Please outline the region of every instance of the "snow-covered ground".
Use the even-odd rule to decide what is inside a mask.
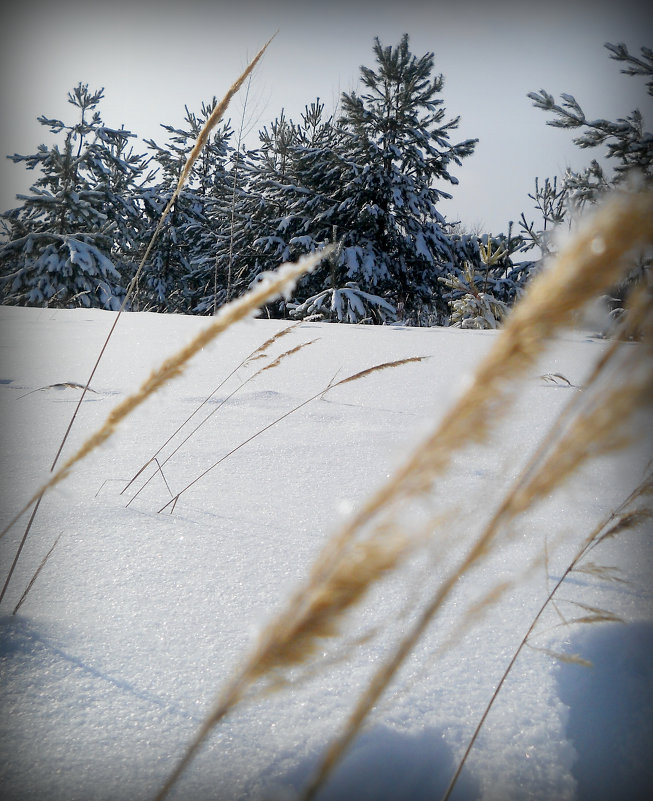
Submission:
[[[1,691],[0,794],[4,801],[131,801],[152,798],[176,764],[222,686],[248,653],[257,634],[302,581],[323,544],[374,489],[381,485],[450,406],[499,332],[301,323],[271,347],[268,360],[301,343],[313,342],[250,381],[220,406],[265,360],[242,366],[211,398],[193,422],[211,416],[153,479],[127,507],[136,491],[154,472],[151,466],[121,495],[126,483],[244,358],[287,323],[260,319],[240,324],[204,350],[182,375],[138,409],[104,447],[76,467],[68,479],[44,498],[3,601],[0,622]],[[570,576],[559,597],[608,609],[628,622],[565,626],[551,609],[532,645],[582,655],[593,667],[563,662],[536,648],[524,649],[492,710],[451,798],[455,800],[648,799],[653,780],[650,746],[653,741],[653,553],[649,530],[639,527],[603,544],[592,559],[621,568],[628,583],[609,583],[587,573]],[[520,521],[512,539],[494,552],[457,589],[386,692],[319,799],[440,799],[490,695],[553,581],[559,577],[583,539],[640,481],[652,440],[642,431],[627,452],[589,464],[579,476]],[[581,331],[562,334],[524,382],[522,394],[487,446],[464,451],[429,504],[456,512],[421,554],[375,588],[351,617],[345,636],[377,632],[344,661],[333,660],[334,648],[326,643],[323,663],[307,680],[243,702],[216,728],[170,795],[171,800],[289,799],[302,788],[369,677],[453,559],[466,547],[563,404],[579,389],[606,342]],[[1,497],[4,526],[45,479],[76,402],[114,316],[104,311],[4,308],[0,308]],[[204,318],[134,313],[122,316],[64,452],[68,454],[102,423],[115,403],[138,387],[150,370],[207,324]],[[182,494],[173,512],[157,510],[220,457],[336,380],[379,363],[416,356],[429,358],[379,372],[328,391],[245,444]],[[463,628],[469,608],[498,582],[510,582],[500,601]],[[0,542],[3,584],[27,522],[26,515]],[[58,536],[60,540],[16,615],[10,614]],[[571,605],[559,604],[562,614],[578,616]],[[178,437],[159,454],[163,461]]]

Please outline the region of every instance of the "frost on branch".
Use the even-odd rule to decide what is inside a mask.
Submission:
[[[120,274],[110,260],[94,245],[69,236],[58,236],[50,234],[31,234],[25,241],[7,243],[0,250],[0,259],[9,262],[12,255],[19,266],[13,272],[0,276],[0,295],[2,302],[11,305],[44,306],[67,308],[80,306],[119,310],[124,294],[120,282]]]
[[[382,297],[362,291],[355,282],[349,282],[342,288],[326,289],[298,304],[288,304],[290,318],[301,319],[312,321],[323,320],[351,323],[359,323],[370,322],[381,323],[394,322],[396,318],[396,310],[394,306]]]

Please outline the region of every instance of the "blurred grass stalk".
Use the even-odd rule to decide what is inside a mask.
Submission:
[[[176,767],[155,798],[162,801],[184,771],[209,733],[263,676],[273,679],[292,667],[306,663],[320,650],[320,640],[340,634],[343,617],[363,599],[368,589],[403,563],[406,556],[437,530],[440,518],[416,533],[403,523],[409,504],[430,495],[436,480],[445,476],[455,454],[468,445],[481,444],[510,407],[520,381],[548,346],[551,336],[571,324],[586,305],[626,276],[636,251],[653,245],[653,192],[614,193],[580,223],[576,232],[562,247],[556,260],[534,280],[524,298],[516,305],[488,355],[478,367],[469,388],[383,487],[373,494],[347,524],[328,541],[303,586],[261,634],[257,646],[228,683]],[[652,316],[649,289],[643,286],[634,293],[625,324],[640,332],[642,341],[626,350],[615,340],[598,363],[583,394],[582,408],[561,415],[567,422],[553,427],[557,436],[545,439],[466,553],[417,612],[416,619],[365,688],[338,737],[333,741],[301,799],[311,799],[327,779],[360,729],[366,717],[460,579],[492,552],[499,536],[512,520],[569,478],[585,460],[625,445],[623,424],[653,396]],[[501,593],[488,594],[488,603],[495,602]]]

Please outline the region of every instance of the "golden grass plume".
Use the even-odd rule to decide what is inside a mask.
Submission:
[[[150,253],[159,235],[163,225],[191,171],[192,167],[208,138],[209,134],[224,114],[231,100],[252,72],[276,34],[276,32],[260,50],[241,75],[229,89],[224,97],[211,114],[200,132],[196,143],[188,157],[175,190],[163,211],[135,272],[128,286],[120,308],[115,317],[74,410],[66,430],[59,445],[50,469],[52,473],[57,464],[74,424],[84,399],[119,321],[133,294]],[[9,527],[13,526],[14,519]],[[6,532],[2,531],[0,537]]]
[[[580,226],[576,234],[561,250],[554,264],[534,280],[525,297],[515,308],[487,357],[479,366],[468,389],[389,481],[379,489],[325,546],[304,585],[262,633],[257,647],[228,683],[175,770],[156,797],[158,801],[164,798],[212,728],[244,697],[249,687],[262,676],[310,658],[320,637],[335,635],[344,612],[352,608],[378,579],[401,564],[415,542],[409,531],[402,530],[400,511],[405,500],[428,494],[436,478],[445,472],[454,454],[469,444],[484,441],[490,429],[509,407],[515,384],[536,361],[554,333],[572,322],[574,314],[596,295],[607,290],[622,277],[633,248],[653,244],[653,192],[613,196]],[[365,718],[460,578],[487,553],[493,542],[500,524],[519,510],[506,501],[481,533],[459,565],[447,576],[424,606],[412,626],[380,668],[362,694],[338,738],[332,743],[303,798],[310,799],[328,776],[360,728]],[[355,555],[379,545],[386,556],[362,564]],[[529,474],[531,503],[552,487],[555,481],[538,486]],[[363,571],[362,583],[352,590],[351,564]],[[614,419],[600,421],[594,433],[605,433]],[[646,381],[629,410],[649,394]],[[590,454],[579,449],[570,470]],[[512,495],[524,488],[518,480]],[[581,435],[587,445],[588,430]],[[334,588],[347,587],[343,595]]]
[[[236,81],[232,84],[223,98],[216,106],[202,128],[181,172],[177,185],[163,211],[157,225],[134,276],[131,281],[126,294],[125,303],[136,285],[146,261],[166,219],[188,178],[195,163],[208,139],[211,132],[222,118],[234,96],[251,74],[277,33],[275,33],[263,46]]]
[[[307,255],[295,263],[284,264],[273,273],[269,273],[246,294],[223,307],[214,318],[212,322],[184,347],[163,362],[146,380],[136,392],[129,396],[112,410],[102,426],[84,442],[78,450],[35,493],[0,535],[4,535],[18,518],[48,491],[67,477],[74,466],[107,441],[113,434],[121,422],[147,399],[171,380],[180,375],[191,358],[231,326],[255,312],[260,306],[282,293],[291,291],[296,281],[305,274],[315,269],[330,250],[329,245],[320,251]]]

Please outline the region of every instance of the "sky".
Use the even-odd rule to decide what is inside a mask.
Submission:
[[[640,1],[575,0],[481,2],[477,0],[380,2],[333,0],[329,3],[195,0],[179,3],[168,0],[116,0],[112,3],[70,0],[55,3],[38,0],[3,11],[0,39],[0,155],[33,153],[49,132],[35,120],[40,114],[72,121],[66,94],[80,81],[106,91],[100,110],[106,125],[130,129],[142,139],[166,140],[160,123],[182,124],[185,104],[194,111],[214,96],[221,97],[249,60],[272,34],[278,31],[252,82],[245,106],[242,93],[228,110],[236,129],[244,116],[250,146],[256,146],[258,130],[284,111],[297,120],[305,105],[320,97],[329,113],[335,109],[341,92],[357,89],[361,65],[373,66],[373,37],[393,46],[407,32],[413,54],[435,53],[435,71],[444,75],[443,101],[449,119],[460,115],[460,124],[451,139],[479,138],[476,152],[452,173],[461,181],[439,208],[448,220],[460,219],[466,228],[500,233],[524,211],[529,219],[538,219],[529,196],[535,180],[562,174],[567,167],[582,168],[599,151],[581,151],[572,144],[573,133],[546,126],[548,115],[534,108],[526,93],[546,89],[558,98],[563,91],[575,95],[589,117],[614,119],[640,107],[651,126],[650,101],[641,78],[624,76],[603,46],[605,42],[625,42],[633,54],[653,43],[648,37],[653,15]],[[0,210],[16,206],[15,194],[28,188],[32,174],[0,157]]]

